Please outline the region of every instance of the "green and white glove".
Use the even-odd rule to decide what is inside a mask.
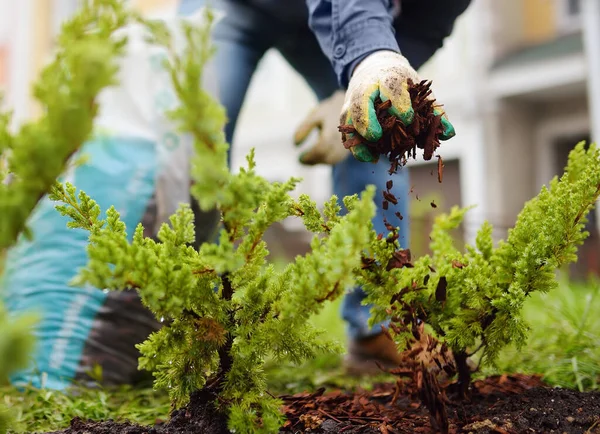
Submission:
[[[343,147],[338,129],[339,121],[339,114],[345,98],[345,92],[341,90],[335,92],[332,96],[324,100],[312,111],[308,115],[294,133],[294,141],[297,146],[301,145],[312,131],[316,129],[319,131],[319,137],[313,146],[308,150],[300,155],[299,159],[301,163],[309,165],[322,164],[336,164],[348,156],[348,150]]]
[[[382,135],[382,128],[377,119],[374,102],[378,96],[383,102],[391,100],[392,106],[388,109],[391,114],[398,117],[406,126],[413,122],[414,113],[408,89],[408,79],[418,84],[421,80],[405,57],[395,52],[382,50],[368,56],[358,64],[351,77],[342,110],[340,124],[353,125],[359,134],[368,141],[374,142],[380,139]],[[442,115],[442,121],[443,133],[439,136],[440,140],[447,140],[455,135],[454,128],[447,118],[441,106],[437,103],[433,113]],[[360,144],[350,149],[355,158],[363,162],[376,162],[378,157],[373,155],[364,144]],[[431,93],[430,98],[435,98]]]

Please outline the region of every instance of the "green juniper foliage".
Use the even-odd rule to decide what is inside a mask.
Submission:
[[[135,228],[133,240],[129,243],[125,226],[114,207],[103,213],[91,198],[71,184],[55,184],[50,197],[62,203],[57,210],[70,217],[69,227],[89,230],[88,264],[73,283],[115,290],[137,288],[144,303],[165,325],[140,345],[140,367],[154,372],[156,387],[167,389],[175,406],[180,407],[200,389],[215,397],[216,409],[227,416],[229,427],[239,432],[274,432],[283,423],[279,401],[267,393],[264,363],[268,355],[282,361],[302,362],[320,352],[340,349],[309,323],[309,317],[358,281],[364,284],[374,305],[375,321],[389,317],[392,297],[395,316],[409,323],[424,319],[436,335],[460,355],[482,343],[485,360],[492,362],[503,345],[523,342],[528,329],[519,312],[529,293],[553,289],[555,268],[575,259],[575,250],[587,234],[583,231],[585,217],[600,192],[600,164],[596,147],[586,152],[581,144],[571,155],[566,174],[526,205],[507,240],[494,248],[491,225],[484,224],[474,244],[461,253],[454,246],[450,231],[459,225],[466,211],[457,209],[437,219],[432,235],[432,255],[419,258],[411,269],[386,267],[398,245],[391,238],[379,240],[369,223],[374,213],[373,189],[343,200],[348,213],[342,217],[337,198],[333,197],[320,212],[309,197],[291,198],[298,179],[273,184],[256,174],[252,152],[247,159],[247,166],[234,175],[227,169],[227,144],[224,139],[225,112],[201,87],[204,66],[213,52],[209,42],[209,27],[200,29],[184,25],[188,45],[182,55],[175,52],[165,25],[144,21],[152,35],[152,42],[166,47],[170,54],[166,62],[180,106],[170,114],[182,131],[193,136],[195,155],[192,162],[193,194],[203,211],[219,209],[222,225],[217,243],[206,243],[194,250],[195,222],[191,209],[184,205],[159,231],[157,241],[144,237],[141,225]],[[114,83],[115,65],[110,61],[121,53],[126,41],[110,38],[116,29],[139,18],[125,13],[119,1],[96,0],[64,28],[56,61],[50,65],[36,93],[45,106],[45,115],[13,136],[8,133],[8,117],[3,118],[1,147],[15,176],[8,187],[2,187],[2,200],[18,213],[0,235],[1,247],[12,244],[10,234],[21,232],[25,218],[68,161],[90,134],[96,109],[94,98],[101,89]],[[279,270],[267,261],[267,247],[262,237],[270,225],[293,216],[300,218],[314,235],[311,253]],[[26,155],[40,155],[57,148],[38,173],[26,168]],[[410,340],[410,328],[399,329],[395,339],[403,346]],[[34,154],[24,152],[28,145]]]
[[[39,119],[23,124],[14,133],[11,129],[12,116],[10,112],[0,112],[0,227],[0,273],[2,273],[5,252],[22,236],[28,235],[26,222],[38,202],[49,190],[59,175],[63,172],[71,157],[89,136],[98,107],[94,101],[102,89],[114,83],[116,64],[113,60],[123,50],[124,40],[109,40],[110,34],[125,22],[126,14],[121,2],[109,0],[99,0],[84,6],[76,18],[65,25],[57,42],[55,59],[42,70],[40,78],[34,86],[33,95],[40,104],[43,112]],[[6,381],[10,373],[25,366],[34,344],[30,331],[37,319],[31,315],[24,315],[17,318],[10,317],[0,302],[0,383]],[[5,432],[10,418],[8,411],[0,408],[0,433]]]
[[[228,144],[224,141],[223,128],[226,120],[224,110],[201,87],[203,67],[212,53],[209,41],[209,27],[198,29],[184,24],[188,45],[181,56],[172,51],[167,29],[152,22],[153,42],[168,47],[170,55],[167,63],[180,106],[170,114],[183,131],[193,135],[195,157],[192,162],[193,192],[203,210],[219,209],[223,226],[216,243],[204,243],[197,251],[191,246],[195,237],[194,214],[188,206],[182,206],[160,230],[156,241],[144,237],[142,225],[137,226],[131,244],[127,239],[125,226],[114,207],[103,214],[93,199],[69,184],[55,186],[50,198],[63,203],[57,210],[71,218],[69,227],[86,229],[90,232],[89,261],[74,283],[116,290],[136,288],[145,304],[165,326],[138,346],[141,352],[140,367],[154,372],[156,387],[168,389],[175,406],[183,406],[194,392],[202,390],[215,394],[217,409],[228,416],[229,427],[237,432],[275,432],[283,422],[279,400],[267,394],[264,365],[267,355],[282,361],[302,362],[321,352],[339,350],[339,346],[310,324],[309,318],[320,310],[326,300],[333,300],[354,284],[353,270],[360,268],[362,251],[368,246],[372,231],[369,223],[374,214],[374,188],[367,189],[360,199],[356,196],[343,198],[348,214],[340,217],[341,207],[334,196],[325,206],[322,214],[306,195],[294,200],[290,194],[300,180],[270,183],[256,173],[253,152],[247,158],[247,166],[234,175],[227,168]],[[301,218],[307,228],[316,234],[311,244],[312,251],[279,271],[266,260],[268,250],[262,236],[272,224],[293,216]]]
[[[527,203],[519,215],[515,227],[509,231],[507,239],[494,247],[492,236],[492,226],[486,221],[476,236],[475,246],[467,245],[463,253],[456,248],[450,232],[460,224],[467,209],[454,208],[448,215],[441,215],[436,220],[431,235],[431,254],[415,260],[412,268],[395,268],[388,270],[371,267],[364,270],[361,279],[368,294],[367,301],[375,304],[373,321],[385,319],[392,313],[397,326],[391,331],[400,348],[406,348],[411,343],[413,326],[419,319],[426,322],[435,336],[448,345],[455,355],[466,357],[470,351],[481,349],[483,363],[493,364],[500,350],[509,343],[523,345],[529,328],[521,316],[523,304],[533,292],[547,292],[558,286],[555,275],[558,268],[577,259],[576,254],[577,248],[588,235],[584,228],[586,217],[600,195],[600,151],[593,144],[587,151],[582,142],[572,151],[564,174],[560,179],[556,178],[535,197]],[[372,243],[370,257],[384,264],[391,258],[393,247],[382,240]]]

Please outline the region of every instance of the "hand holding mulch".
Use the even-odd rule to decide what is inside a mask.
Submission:
[[[361,144],[367,147],[371,154],[378,158],[383,155],[389,159],[391,165],[389,170],[390,174],[394,173],[402,166],[406,164],[408,157],[416,158],[416,149],[423,149],[423,157],[427,162],[433,157],[434,153],[440,145],[440,139],[445,137],[443,118],[443,112],[436,108],[435,99],[431,98],[431,81],[422,81],[418,84],[408,79],[408,87],[414,112],[414,118],[410,124],[405,125],[401,119],[391,114],[389,110],[392,106],[391,100],[383,101],[378,97],[375,101],[375,108],[378,121],[382,128],[383,134],[379,140],[372,142],[367,140],[359,134],[353,125],[344,124],[337,127],[342,134],[343,144],[347,150]],[[438,167],[438,179],[441,183],[442,176],[441,171],[442,165],[441,158]]]

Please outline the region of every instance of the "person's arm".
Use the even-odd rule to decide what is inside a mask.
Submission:
[[[414,69],[418,69],[434,55],[443,45],[444,41],[452,32],[457,18],[464,12],[473,0],[420,0],[409,2],[403,2],[401,15],[394,23],[396,35],[402,54],[407,58]]]
[[[415,117],[409,90],[410,83],[417,83],[421,80],[410,61],[401,53],[394,30],[392,0],[306,0],[309,12],[309,25],[316,36],[325,55],[330,59],[341,86],[347,89],[339,123],[353,126],[358,134],[367,141],[376,142],[382,137],[383,131],[376,114],[375,101],[379,98],[383,101],[391,101],[391,107],[387,110],[405,125],[410,125]],[[402,2],[403,6],[409,5],[415,9],[402,10],[400,16],[409,16],[404,20],[413,24],[406,31],[418,29],[417,35],[426,35],[433,49],[427,50],[432,55],[452,29],[455,18],[467,7],[459,8],[466,0],[415,0],[414,4],[427,3],[427,8],[412,6],[411,2]],[[441,117],[441,129],[437,136],[441,140],[447,140],[455,135],[454,128],[448,119],[441,103],[434,102],[434,114]],[[365,144],[360,142],[349,149],[359,161],[370,162],[378,160]],[[429,98],[435,100],[435,96],[431,92]]]
[[[322,50],[331,62],[341,87],[347,87],[354,66],[362,59],[374,51],[385,50],[400,52],[394,31],[391,0],[306,0],[309,12],[309,26],[317,38]]]

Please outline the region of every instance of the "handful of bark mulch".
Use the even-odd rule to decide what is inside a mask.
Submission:
[[[429,161],[440,144],[438,136],[444,131],[441,122],[441,115],[434,115],[433,110],[435,100],[427,98],[431,95],[431,81],[422,81],[416,84],[408,79],[408,87],[414,111],[414,121],[406,127],[400,119],[390,114],[388,110],[391,106],[391,101],[382,102],[380,98],[375,99],[375,106],[377,117],[383,131],[381,139],[376,142],[369,142],[357,133],[355,127],[351,125],[341,125],[337,128],[342,134],[344,147],[348,149],[362,143],[367,146],[372,154],[376,156],[385,155],[391,163],[389,174],[395,173],[399,167],[405,165],[408,157],[416,158],[416,149],[422,149],[424,160]],[[346,134],[353,134],[349,139]]]

